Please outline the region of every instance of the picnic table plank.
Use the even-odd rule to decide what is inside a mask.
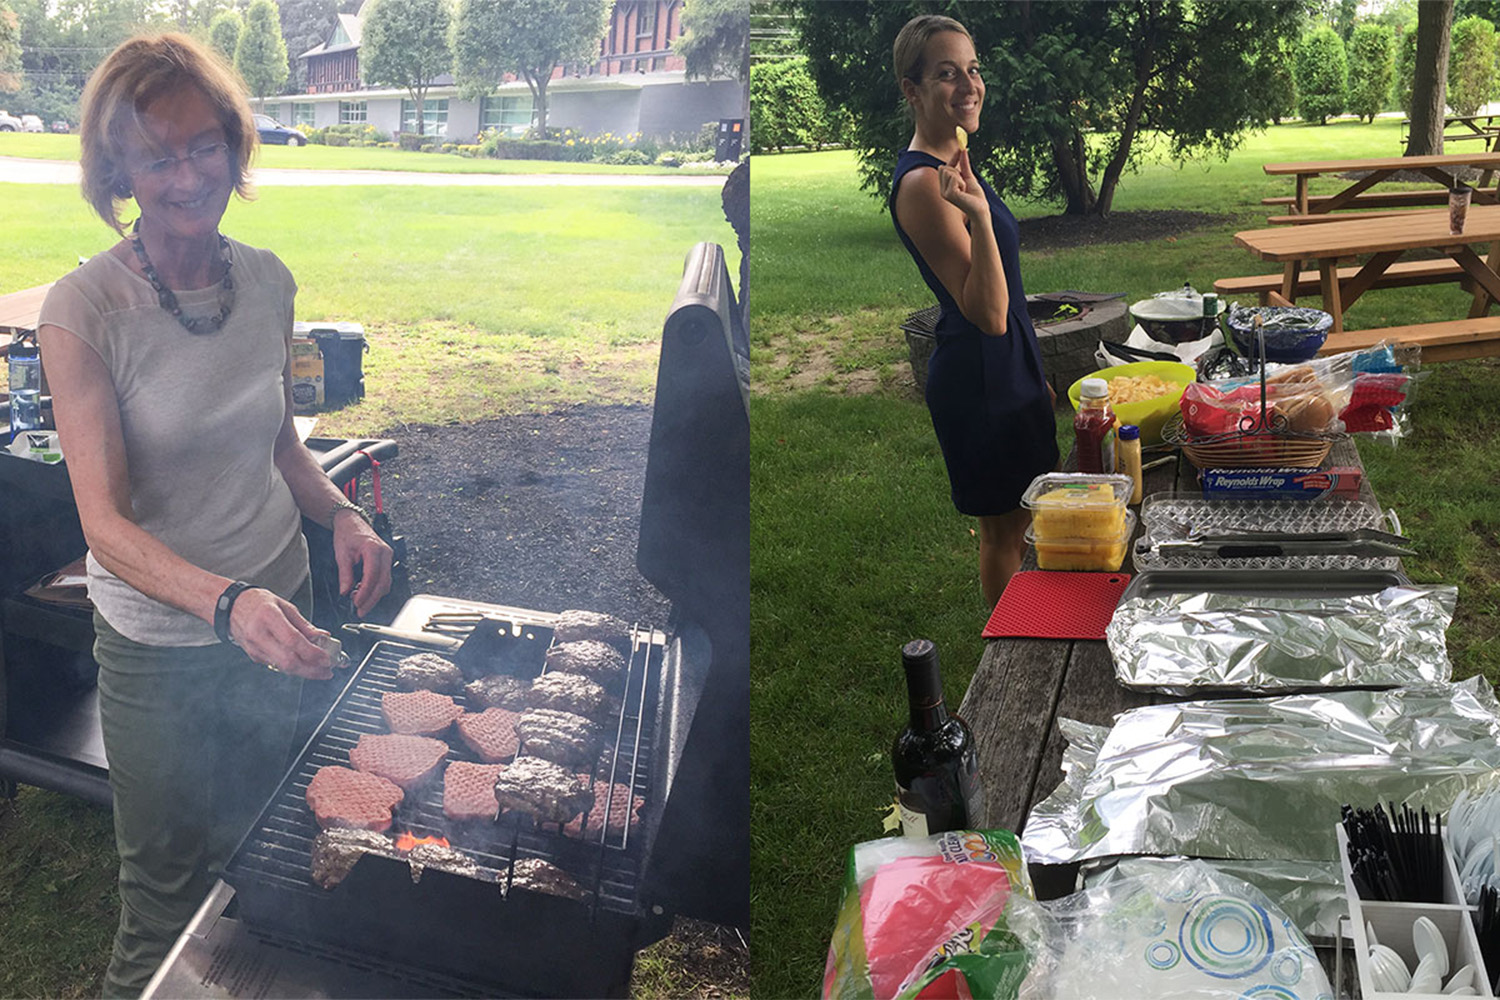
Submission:
[[[20,290],[0,295],[0,333],[12,333],[18,330],[34,330],[36,326],[42,304],[53,282],[32,288]]]
[[[1327,173],[1340,173],[1360,170],[1385,171],[1420,170],[1431,167],[1466,166],[1500,168],[1500,152],[1485,152],[1469,154],[1436,154],[1423,156],[1351,159],[1299,162],[1270,163],[1262,165],[1264,173],[1274,176],[1294,175],[1309,176]]]

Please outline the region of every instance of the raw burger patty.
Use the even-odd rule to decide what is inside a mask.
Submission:
[[[566,712],[597,720],[604,714],[608,701],[608,695],[604,688],[593,680],[583,675],[560,672],[548,672],[532,680],[528,695],[529,706]]]
[[[449,764],[444,774],[443,811],[448,818],[456,820],[494,820],[499,809],[495,794],[495,784],[499,775],[505,768],[505,764],[481,764],[463,761],[456,761]]]
[[[626,666],[623,656],[612,646],[596,640],[581,640],[554,645],[547,653],[545,662],[547,671],[552,672],[588,675],[597,681],[606,683],[615,680],[624,673]]]
[[[435,736],[445,731],[464,711],[450,696],[427,690],[419,690],[410,692],[385,692],[382,698],[382,713],[388,726],[393,733],[414,735]]]
[[[404,799],[404,793],[400,787],[380,776],[335,765],[320,768],[314,775],[304,795],[320,826],[326,828],[338,827],[382,831],[387,830],[392,824],[392,809]]]
[[[471,703],[484,707],[495,707],[511,709],[519,711],[527,707],[526,697],[529,690],[528,683],[519,678],[504,674],[495,674],[478,679],[466,685],[464,690]]]
[[[447,744],[439,740],[421,736],[394,734],[363,734],[350,753],[350,761],[358,770],[378,775],[391,781],[405,789],[409,789],[434,774],[448,752]]]
[[[404,658],[397,663],[396,682],[398,687],[407,691],[423,689],[444,693],[457,694],[462,691],[464,681],[461,671],[450,661],[433,653],[418,653]]]
[[[639,811],[644,803],[644,798],[632,795],[630,787],[622,783],[613,784],[613,794],[609,782],[597,781],[593,785],[594,804],[587,817],[585,826],[583,818],[578,817],[563,826],[564,832],[571,836],[579,836],[586,828],[588,837],[596,840],[605,822],[606,807],[608,812],[609,833],[617,834],[624,830],[627,816],[632,833],[639,826]]]
[[[600,728],[588,719],[575,714],[548,709],[532,709],[524,713],[516,724],[515,732],[524,744],[528,753],[565,765],[592,764],[599,754]]]
[[[515,756],[519,742],[515,728],[520,714],[501,708],[489,708],[479,713],[464,713],[456,722],[462,740],[485,762],[492,763],[507,761]]]
[[[580,640],[617,641],[623,642],[628,640],[631,626],[621,619],[606,614],[581,610],[568,610],[560,613],[554,625],[554,641],[558,644]]]
[[[495,794],[500,806],[529,813],[541,821],[564,823],[591,806],[592,796],[586,782],[559,765],[537,757],[523,756],[503,771],[497,780]]]

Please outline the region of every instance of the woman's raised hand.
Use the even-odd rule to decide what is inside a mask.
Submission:
[[[234,602],[230,622],[230,635],[252,661],[269,665],[290,675],[319,680],[332,677],[332,659],[327,651],[314,644],[314,639],[327,635],[304,619],[294,605],[263,588],[251,588],[243,592]]]
[[[939,167],[940,197],[962,210],[970,220],[987,214],[989,210],[987,199],[971,167],[967,150],[959,149],[946,165]]]

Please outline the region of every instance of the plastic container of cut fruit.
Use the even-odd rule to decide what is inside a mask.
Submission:
[[[1133,489],[1133,480],[1126,474],[1048,473],[1037,477],[1022,496],[1021,504],[1032,512],[1032,532],[1043,541],[1075,539],[1115,539],[1126,525],[1126,507]]]
[[[1137,521],[1133,512],[1125,511],[1123,523],[1118,532],[1108,537],[1037,537],[1034,525],[1027,529],[1026,540],[1036,547],[1038,567],[1043,570],[1117,572],[1123,563]]]

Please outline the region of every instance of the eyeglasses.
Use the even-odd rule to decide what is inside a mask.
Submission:
[[[223,168],[229,147],[227,143],[221,142],[197,148],[189,152],[186,157],[167,156],[147,163],[130,171],[133,176],[164,177],[174,172],[180,163],[188,161],[200,172],[206,172]]]

